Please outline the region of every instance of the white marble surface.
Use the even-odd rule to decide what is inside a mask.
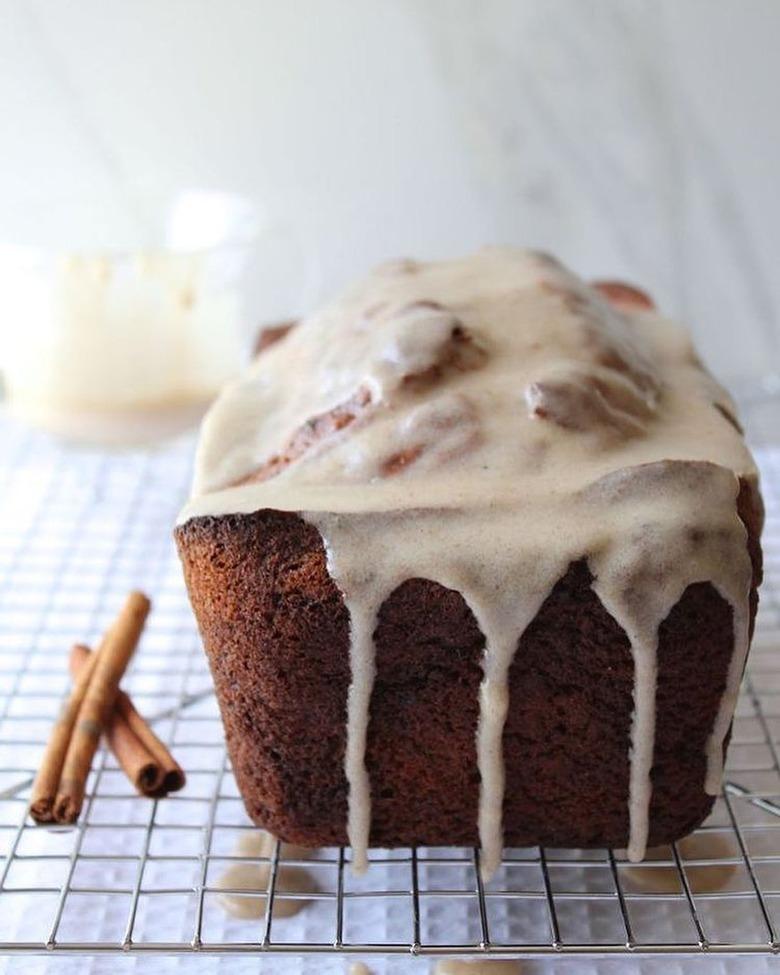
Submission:
[[[260,315],[274,316],[328,294],[370,263],[401,252],[428,256],[462,252],[486,241],[510,241],[552,248],[585,274],[622,275],[647,285],[671,312],[690,318],[713,368],[729,380],[764,373],[779,359],[777,330],[780,127],[778,120],[780,5],[776,0],[479,0],[153,0],[0,0],[0,117],[3,121],[0,227],[7,238],[22,224],[45,224],[54,208],[77,209],[88,195],[108,212],[125,207],[140,187],[164,192],[183,185],[219,186],[245,191],[271,212],[293,222],[320,263],[314,290],[302,296],[296,280],[275,281],[273,253],[267,259]]]

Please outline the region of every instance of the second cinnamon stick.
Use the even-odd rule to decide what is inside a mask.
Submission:
[[[136,709],[128,695],[120,689],[117,694],[114,711],[105,730],[108,743],[119,764],[139,792],[150,797],[162,796],[181,789],[185,783],[185,774],[167,748]],[[85,644],[74,644],[70,657],[70,670],[76,680],[83,671],[89,665],[94,656]]]

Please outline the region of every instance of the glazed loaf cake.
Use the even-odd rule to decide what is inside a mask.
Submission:
[[[684,331],[657,313],[643,294],[619,285],[588,286],[545,254],[491,247],[467,259],[426,264],[405,260],[383,266],[329,307],[285,332],[260,353],[245,376],[224,390],[203,423],[193,491],[175,532],[187,585],[211,664],[233,767],[250,818],[284,840],[305,846],[351,844],[356,869],[365,865],[368,846],[480,845],[485,876],[499,864],[502,846],[624,847],[638,860],[648,846],[678,839],[705,819],[719,788],[726,745],[756,608],[762,511],[755,470],[726,392],[704,371]]]

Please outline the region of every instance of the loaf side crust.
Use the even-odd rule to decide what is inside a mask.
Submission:
[[[346,844],[347,784],[344,772],[347,693],[350,681],[348,615],[341,595],[329,576],[319,531],[294,513],[263,510],[250,514],[197,517],[175,530],[189,593],[210,662],[233,769],[250,818],[285,841],[308,847]],[[633,707],[633,663],[627,638],[596,597],[585,559],[571,565],[522,637],[510,673],[510,706],[503,739],[506,768],[504,835],[508,846],[621,847],[628,841],[629,734]],[[372,697],[366,758],[372,790],[372,846],[476,845],[479,784],[475,741],[484,639],[462,595],[427,579],[411,579],[399,586],[382,606],[375,633],[377,673]],[[708,582],[690,585],[659,630],[657,713],[649,842],[651,846],[681,838],[706,819],[714,800],[704,792],[705,744],[724,689],[733,643],[731,608]],[[761,502],[755,485],[743,479],[738,501],[754,569],[750,619],[754,619],[761,572]]]

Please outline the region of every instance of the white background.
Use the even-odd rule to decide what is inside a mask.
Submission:
[[[23,222],[43,225],[50,209],[88,195],[109,207],[143,189],[167,193],[185,185],[227,188],[249,194],[271,216],[294,226],[321,263],[316,293],[303,298],[292,288],[262,311],[273,315],[326,296],[373,263],[390,255],[455,255],[487,242],[525,243],[553,250],[584,275],[623,276],[649,288],[664,308],[691,321],[710,364],[727,380],[766,373],[777,365],[778,249],[780,218],[780,0],[0,0],[0,238],[13,239]]]

